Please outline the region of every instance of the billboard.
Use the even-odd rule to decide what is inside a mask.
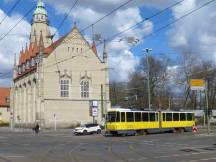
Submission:
[[[201,91],[205,90],[205,80],[201,79],[190,79],[190,89],[193,90],[197,90]]]

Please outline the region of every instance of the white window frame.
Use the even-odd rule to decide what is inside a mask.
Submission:
[[[89,82],[90,84],[89,80],[81,80],[80,85],[81,98],[89,98],[89,93],[90,86]]]
[[[63,98],[69,98],[70,94],[69,91],[70,93],[70,80],[67,78],[61,78],[60,81],[60,97]]]

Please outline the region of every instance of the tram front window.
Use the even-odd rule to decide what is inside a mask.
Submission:
[[[108,112],[107,121],[108,122],[115,122],[116,116],[116,112]]]

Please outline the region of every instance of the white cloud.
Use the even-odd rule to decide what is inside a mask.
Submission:
[[[130,30],[116,38],[116,39],[108,43],[108,49],[111,56],[110,61],[110,68],[115,67],[115,71],[111,70],[111,80],[116,80],[123,81],[127,80],[130,73],[134,71],[137,64],[138,59],[133,53],[129,52],[131,45],[126,41],[126,37],[130,37],[132,36],[140,40],[147,34],[152,32],[153,28],[153,24],[151,21],[147,21],[138,27],[136,27],[132,30]],[[115,12],[111,15],[107,17],[102,21],[94,25],[94,32],[101,34],[103,38],[109,38],[115,34],[124,30],[132,26],[143,19],[141,15],[140,10],[138,5],[144,2],[140,0],[136,0],[136,3],[131,3]],[[70,20],[76,21],[80,29],[81,29],[93,23],[97,20],[105,15],[118,6],[127,1],[125,0],[95,0],[90,3],[86,0],[81,0],[83,1],[79,1],[78,5],[72,10]],[[67,12],[72,5],[71,0],[65,0],[59,1],[51,0],[47,0],[48,3],[53,5],[59,13],[63,13]],[[84,32],[91,34],[91,28]],[[102,50],[99,47],[98,51],[102,54]],[[114,77],[117,71],[118,77]],[[118,42],[121,38],[123,41]],[[131,56],[124,56],[128,54]]]
[[[202,59],[212,59],[212,58],[216,60],[216,50],[215,46],[216,42],[216,28],[213,27],[216,26],[216,12],[215,8],[213,3],[213,5],[206,6],[200,10],[196,12],[190,16],[184,19],[183,19],[179,22],[169,31],[170,45],[181,53],[187,52],[194,53],[198,56],[202,57]],[[208,1],[189,0],[184,2],[180,5],[172,10],[174,18],[176,19],[207,2]]]
[[[14,55],[16,52],[17,58],[17,62],[19,58],[19,52],[22,48],[23,46],[25,49],[26,43],[29,43],[29,36],[31,28],[31,24],[26,20],[21,21],[4,39],[2,39],[7,32],[17,23],[22,16],[20,15],[14,14],[16,15],[9,16],[4,20],[2,24],[0,24],[0,72],[2,73],[11,71],[13,67],[14,59]],[[11,81],[10,83],[11,78],[1,80],[0,84],[7,85],[5,86],[10,86]],[[5,17],[5,13],[1,10],[0,11],[0,20],[1,20]],[[51,26],[51,31],[55,31],[56,29],[52,27]],[[58,32],[57,35],[58,37]]]
[[[0,26],[0,72],[3,73],[7,73],[12,70],[14,58],[14,54],[16,53],[18,59],[18,53],[25,44],[26,43],[28,42],[28,34],[30,31],[30,24],[26,21],[25,20],[21,22],[18,26],[4,38],[3,38],[6,33],[15,25],[21,16],[19,15],[12,15],[11,17],[7,17]],[[10,78],[1,81],[1,84],[8,86],[10,85]],[[5,13],[1,10],[0,11],[0,19],[4,19],[2,18],[5,17]]]

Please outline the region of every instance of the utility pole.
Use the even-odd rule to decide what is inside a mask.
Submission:
[[[206,98],[206,113],[205,113],[207,121],[207,131],[209,135],[210,132],[210,124],[209,117],[209,113],[208,108],[209,110],[208,97],[208,81],[206,81],[206,88],[205,92]]]
[[[147,72],[148,70],[147,74],[148,86],[148,107],[150,111],[151,108],[151,99],[150,84],[150,72],[149,57],[149,52],[153,50],[152,49],[146,48],[145,50],[147,54],[147,70],[148,68]]]
[[[103,84],[101,84],[101,115],[103,118],[104,112],[104,104],[103,101],[104,103],[103,95],[104,91],[103,93]]]

